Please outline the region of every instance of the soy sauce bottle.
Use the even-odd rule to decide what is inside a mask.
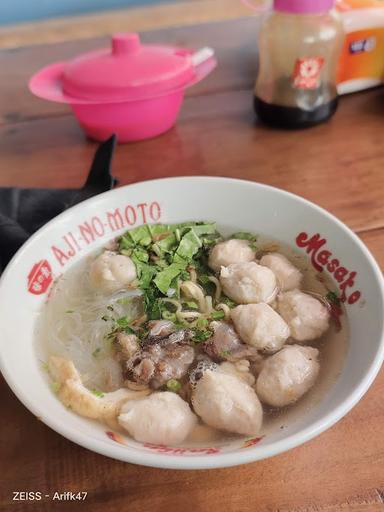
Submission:
[[[259,119],[269,125],[286,128],[304,128],[326,121],[336,112],[338,102],[336,79],[338,64],[344,36],[342,25],[338,15],[333,9],[334,0],[274,0],[273,9],[266,17],[259,34],[259,69],[255,87],[254,109]]]

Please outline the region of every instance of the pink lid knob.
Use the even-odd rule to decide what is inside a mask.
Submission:
[[[295,14],[323,14],[327,12],[333,8],[335,0],[274,0],[273,6],[276,11],[280,11]]]
[[[117,55],[136,52],[140,47],[140,39],[138,34],[134,33],[115,33],[112,38],[112,54]]]

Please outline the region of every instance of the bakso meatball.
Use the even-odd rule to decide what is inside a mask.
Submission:
[[[272,270],[276,277],[279,288],[282,291],[293,290],[291,289],[299,288],[303,275],[284,255],[275,252],[264,255],[260,260],[260,264],[269,268]]]
[[[329,319],[330,315],[328,309],[318,300],[310,295],[297,290],[293,290],[278,295],[278,311],[290,327],[291,335],[298,342],[313,340],[320,337],[329,327]]]
[[[224,293],[236,302],[240,304],[258,303],[261,302],[269,303],[273,301],[277,292],[276,279],[274,273],[268,268],[260,265],[255,262],[248,262],[246,263],[235,263],[221,269],[220,280]]]
[[[255,382],[255,376],[251,372],[250,362],[246,359],[240,359],[239,361],[233,362],[226,361],[220,364],[219,370],[223,372],[234,376],[244,381],[247,385],[253,386]]]
[[[214,246],[209,256],[208,263],[209,267],[215,271],[219,271],[222,265],[225,267],[233,263],[248,262],[254,260],[255,255],[254,251],[250,248],[249,243],[245,240],[232,239],[219,243]]]
[[[261,401],[275,407],[282,407],[290,404],[296,401],[308,391],[314,383],[317,377],[319,370],[318,355],[319,351],[315,348],[296,345],[290,345],[285,347],[279,352],[267,358],[257,379],[256,386],[257,393]]]
[[[92,286],[96,289],[104,293],[110,293],[117,291],[126,287],[136,279],[136,270],[135,265],[131,259],[127,256],[122,255],[109,251],[105,251],[97,258],[93,262],[90,269],[90,278]]]
[[[122,408],[118,420],[121,426],[137,441],[159,444],[172,445],[182,443],[196,425],[197,419],[186,402],[175,393],[171,392],[156,392],[146,398],[126,403]]]
[[[244,342],[266,352],[276,352],[281,348],[290,335],[289,327],[282,317],[267,304],[262,303],[258,304],[239,305],[231,311],[231,317],[237,331]]]
[[[260,430],[262,422],[262,407],[258,398],[252,388],[242,380],[232,375],[219,371],[206,370],[201,378],[196,384],[192,393],[192,403],[195,411],[207,425],[219,429],[235,433],[252,436],[258,434]]]

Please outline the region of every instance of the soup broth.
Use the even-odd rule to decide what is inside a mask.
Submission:
[[[131,287],[107,293],[96,290],[90,277],[90,268],[100,251],[75,265],[57,280],[41,313],[36,332],[37,348],[40,359],[47,362],[52,355],[71,360],[81,376],[84,386],[96,394],[110,393],[127,385],[121,361],[116,355],[116,340],[113,336],[113,330],[116,326],[116,318],[138,319],[145,313],[143,308],[142,291]],[[340,305],[341,313],[338,325],[331,320],[328,330],[317,339],[299,344],[318,348],[320,371],[313,386],[296,402],[279,408],[263,403],[263,420],[259,435],[265,435],[290,425],[318,404],[336,381],[342,369],[348,346],[348,323],[344,308]],[[308,258],[295,250],[271,238],[259,235],[255,249],[255,255],[257,262],[263,254],[276,253],[283,254],[302,274],[301,291],[325,298],[328,293],[336,288],[330,278],[314,270]],[[244,437],[244,434],[232,433],[207,425],[199,416],[197,423],[180,445],[185,446],[209,446],[214,442],[219,445],[237,437]],[[169,379],[180,381],[177,386],[184,386],[191,369],[181,379]],[[253,371],[256,379],[263,362],[253,365]],[[205,342],[197,344],[196,353],[205,355],[203,348]],[[168,389],[162,385],[152,391],[170,390],[167,382]],[[263,358],[269,357],[273,354],[261,352]],[[177,390],[187,401],[190,397]],[[297,343],[289,338],[286,343]],[[225,228],[219,232],[231,233]],[[270,304],[275,308],[276,299]],[[227,317],[219,321],[231,321]],[[216,366],[224,361],[216,361]],[[190,369],[196,364],[195,360]]]

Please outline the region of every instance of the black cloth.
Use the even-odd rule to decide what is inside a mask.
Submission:
[[[13,255],[30,236],[52,218],[68,208],[95,195],[111,189],[118,183],[111,173],[111,166],[117,138],[113,136],[99,146],[95,154],[91,168],[86,181],[81,189],[42,189],[0,188],[0,272],[3,270]]]

